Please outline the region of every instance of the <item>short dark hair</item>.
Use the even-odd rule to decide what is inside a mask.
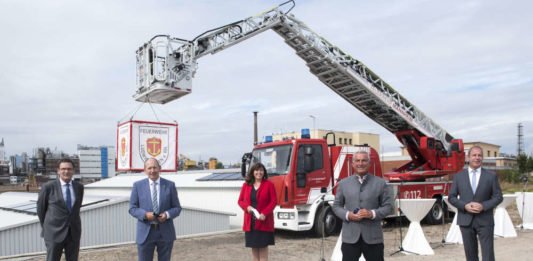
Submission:
[[[58,160],[57,165],[58,170],[62,162],[63,163],[70,163],[74,169],[75,167],[74,161],[69,158],[62,158]]]
[[[267,170],[263,164],[258,162],[258,163],[253,164],[249,169],[249,170],[245,178],[246,183],[248,184],[252,184],[255,182],[255,178],[253,174],[254,171],[262,168],[264,172],[263,180],[269,179],[268,178]]]

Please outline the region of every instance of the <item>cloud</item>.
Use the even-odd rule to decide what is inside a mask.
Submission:
[[[30,151],[37,146],[47,146],[75,154],[76,144],[99,145],[115,145],[117,121],[129,118],[138,105],[132,98],[135,88],[135,50],[155,34],[168,34],[179,38],[191,39],[207,30],[254,15],[280,3],[273,1],[154,1],[114,1],[3,1],[0,5],[0,32],[4,40],[0,42],[3,58],[0,62],[0,91],[2,114],[0,136],[5,138],[7,155]],[[514,153],[516,149],[516,124],[524,123],[524,139],[527,151],[532,152],[533,123],[529,112],[533,106],[533,37],[527,30],[533,26],[533,18],[528,13],[533,4],[527,1],[514,1],[512,5],[493,0],[437,2],[433,1],[298,1],[292,13],[319,34],[365,64],[422,111],[454,136],[469,141],[479,140],[501,145],[503,152]],[[194,159],[216,157],[225,162],[237,162],[243,152],[251,150],[253,141],[253,111],[259,111],[260,136],[312,127],[313,121],[308,115],[315,116],[317,128],[379,133],[384,151],[397,150],[400,145],[393,136],[334,93],[311,74],[303,61],[273,32],[266,32],[216,54],[201,58],[191,94],[164,106],[156,106],[157,117],[164,121],[178,121],[180,130],[179,151]],[[144,105],[136,117],[154,118],[152,111]]]

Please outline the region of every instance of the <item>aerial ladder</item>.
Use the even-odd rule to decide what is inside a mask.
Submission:
[[[257,15],[204,32],[190,41],[165,35],[157,35],[138,49],[136,53],[137,61],[137,90],[133,97],[138,101],[165,104],[192,92],[192,81],[198,67],[198,59],[208,54],[214,54],[268,30],[273,30],[305,61],[311,73],[338,95],[373,120],[395,135],[407,150],[412,160],[384,176],[390,181],[422,181],[428,178],[439,177],[457,172],[464,167],[464,150],[462,140],[454,138],[360,61],[355,59],[313,31],[305,24],[290,13],[294,5],[294,1],[288,1],[280,5]]]

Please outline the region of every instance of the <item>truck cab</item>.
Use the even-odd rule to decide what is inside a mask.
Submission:
[[[327,139],[311,139],[304,128],[301,139],[286,139],[279,141],[272,141],[268,135],[264,142],[255,146],[252,153],[247,153],[243,158],[242,176],[246,174],[247,166],[260,162],[265,165],[269,179],[274,185],[276,190],[278,206],[274,209],[275,219],[275,228],[280,229],[298,231],[305,231],[313,229],[317,235],[323,234],[328,235],[334,233],[340,224],[340,220],[335,216],[331,208],[334,198],[334,188],[336,183],[343,178],[351,175],[351,158],[353,153],[359,150],[367,150],[375,164],[371,168],[372,172],[381,177],[381,171],[377,152],[367,146],[335,146],[335,144],[328,144]]]
[[[312,200],[319,195],[322,188],[326,188],[331,184],[330,167],[328,148],[324,139],[288,139],[287,140],[272,142],[267,142],[257,145],[252,152],[251,164],[258,162],[263,163],[266,167],[269,179],[275,185],[278,198],[278,203],[281,208],[291,208],[296,205],[305,204]]]

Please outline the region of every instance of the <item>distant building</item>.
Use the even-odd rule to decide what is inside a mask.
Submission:
[[[213,157],[211,157],[210,159],[209,157],[208,168],[209,169],[216,169],[217,167],[218,162],[217,158]]]
[[[474,146],[480,146],[483,150],[484,157],[483,164],[484,167],[495,169],[511,169],[517,167],[517,162],[516,157],[511,156],[500,152],[499,150],[501,146],[479,141],[474,142],[465,142],[464,145],[466,158],[465,161],[465,165],[468,165],[469,162],[468,155],[469,150]]]
[[[0,164],[3,164],[6,159],[5,156],[4,139],[2,138],[0,142]]]
[[[465,160],[465,167],[469,165],[468,153],[470,149],[474,146],[480,146],[483,150],[484,157],[483,162],[483,167],[486,168],[496,170],[512,169],[517,166],[517,162],[515,157],[505,154],[499,152],[501,146],[479,141],[474,142],[464,142]],[[409,155],[405,147],[402,147],[400,153],[396,153],[392,154],[382,155],[382,169],[385,173],[393,170],[403,165],[411,160]]]
[[[357,132],[336,131],[330,130],[314,129],[316,130],[310,130],[310,138],[325,138],[327,133],[331,132],[335,134],[335,143],[338,145],[362,145],[366,144],[372,147],[379,153],[380,149],[380,142],[378,134]],[[288,132],[286,133],[273,134],[272,137],[273,141],[277,141],[285,139],[297,138],[301,138],[301,132]]]
[[[116,154],[114,146],[103,146],[95,147],[79,145],[77,147],[78,152],[79,164],[80,175],[82,180],[92,179],[97,180],[108,178],[116,175],[115,168],[115,164]]]
[[[45,181],[48,179],[57,179],[57,173],[59,159],[68,158],[72,160],[74,164],[74,179],[80,179],[79,172],[79,159],[77,155],[70,155],[56,149],[52,151],[50,148],[37,147],[33,151],[33,156],[27,160],[27,174],[32,175],[36,175],[37,180],[40,181],[40,180]]]
[[[0,184],[8,183],[9,181],[9,174],[10,170],[9,169],[9,165],[5,158],[5,151],[4,144],[4,140],[2,137],[2,139],[0,142]]]
[[[59,166],[58,162],[60,159],[67,158],[71,159],[74,163],[74,169],[75,179],[79,179],[79,177],[75,175],[80,173],[79,166],[79,159],[77,155],[70,155],[56,149],[52,151],[47,147],[44,151],[44,159],[42,159],[44,162],[44,173],[52,178],[54,178],[57,174],[57,170]]]
[[[484,154],[484,158],[493,157],[499,157],[500,155],[499,150],[501,146],[484,142],[478,141],[474,142],[464,142],[464,150],[466,155],[468,155],[469,150],[474,146],[478,146],[482,148]]]

